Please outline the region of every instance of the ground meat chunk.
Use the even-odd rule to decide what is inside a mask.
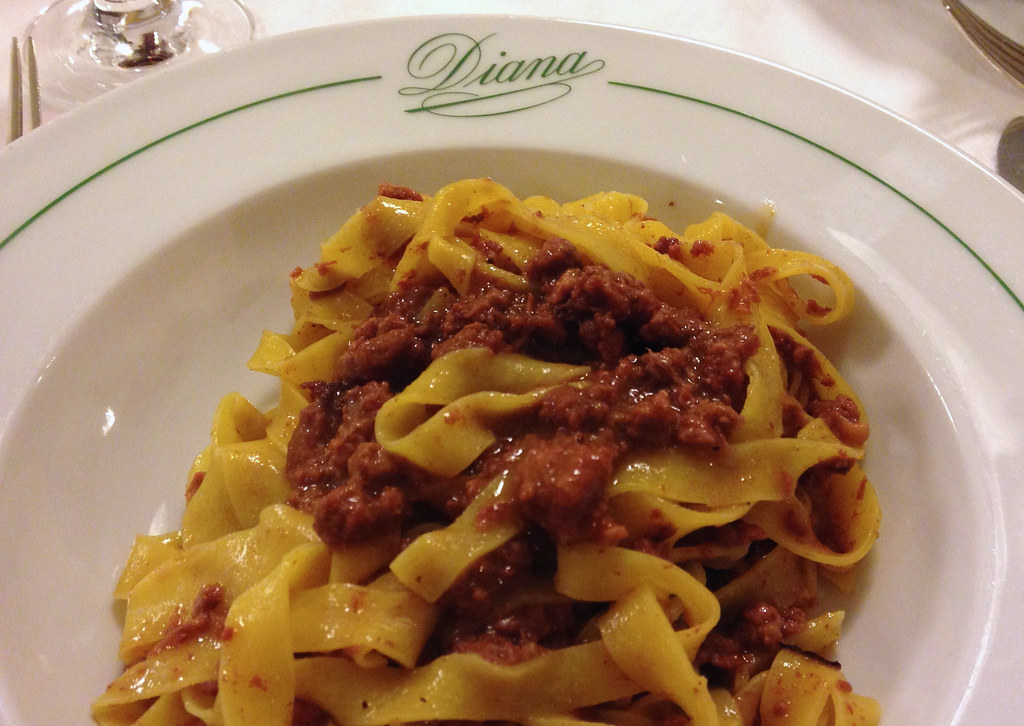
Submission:
[[[373,440],[373,427],[377,411],[391,396],[390,386],[385,383],[375,382],[353,388],[347,388],[337,383],[316,383],[306,386],[314,400],[301,412],[297,426],[289,442],[285,474],[294,489],[290,504],[306,511],[312,511],[315,501],[347,480],[349,460],[359,445]]]
[[[682,309],[662,304],[641,327],[638,332],[640,338],[653,347],[680,347],[686,345],[693,336],[705,330],[705,324],[697,312],[691,309]]]
[[[432,357],[437,358],[453,350],[469,347],[487,347],[497,352],[523,352],[544,357],[562,346],[569,336],[566,328],[551,306],[539,300],[532,294],[491,287],[476,294],[459,299],[449,309],[440,325],[437,333],[438,341],[433,348]]]
[[[314,511],[314,529],[325,543],[339,547],[364,540],[376,534],[398,529],[407,511],[408,501],[403,491],[396,487],[385,487],[378,491],[352,484],[346,484],[331,491],[317,501]]]
[[[175,614],[170,621],[161,638],[150,650],[150,655],[166,649],[172,648],[205,635],[220,637],[225,621],[228,605],[224,588],[218,583],[203,585],[193,602],[188,618],[184,618],[179,614]]]
[[[409,510],[409,492],[417,492],[424,487],[425,473],[407,461],[387,452],[374,438],[374,420],[380,408],[391,396],[389,384],[375,382],[347,389],[339,384],[320,383],[308,386],[314,401],[300,413],[299,422],[289,444],[285,473],[293,488],[290,504],[314,515],[314,528],[324,541],[335,546],[362,540],[375,534],[398,528]]]
[[[695,383],[700,394],[713,398],[731,401],[739,407],[745,398],[745,389],[747,381],[744,365],[746,360],[757,352],[759,345],[758,338],[750,326],[738,325],[730,327],[718,329],[696,336],[690,341],[691,361],[687,374],[689,379]]]
[[[523,533],[479,560],[460,577],[438,602],[441,612],[439,623],[427,648],[428,659],[438,653],[475,653],[491,662],[509,665],[529,659],[549,648],[560,647],[571,643],[585,617],[581,618],[580,606],[567,600],[538,602],[516,596],[527,591],[537,580],[550,580],[556,568],[556,550],[553,542],[543,531],[529,527]]]
[[[650,291],[629,275],[595,265],[589,265],[582,268],[569,268],[546,290],[546,299],[571,319],[586,320],[598,315],[607,316],[619,324],[624,324],[636,329],[649,320],[661,304]]]
[[[668,236],[661,236],[658,240],[654,247],[658,252],[665,255],[678,262],[682,262],[684,258],[684,253],[683,246],[677,238]]]
[[[385,381],[399,387],[406,385],[420,372],[429,360],[429,345],[424,339],[424,332],[420,325],[396,313],[392,313],[382,318],[371,318],[356,330],[349,346],[338,362],[338,379],[347,386],[359,385],[373,381]]]
[[[727,444],[727,435],[739,420],[738,414],[731,408],[719,402],[698,399],[681,411],[667,392],[661,391],[646,398],[623,412],[616,422],[619,429],[624,431],[632,440],[650,445],[661,443],[677,443],[710,448],[721,448]]]
[[[442,340],[433,347],[432,357],[436,359],[454,351],[469,348],[487,348],[497,353],[506,352],[509,348],[505,334],[502,330],[492,328],[481,322],[469,322],[448,337]]]
[[[579,326],[579,338],[585,349],[605,365],[614,365],[626,353],[628,342],[625,332],[621,329],[612,315],[605,313],[597,313],[592,318],[580,321]]]
[[[806,617],[804,611],[797,607],[791,607],[780,610],[765,602],[758,602],[743,611],[739,634],[741,641],[753,647],[778,650],[784,639],[794,636],[803,630],[806,624]]]
[[[519,274],[519,267],[509,256],[501,244],[475,233],[464,238],[468,245],[481,254],[488,263],[502,270],[515,274]]]
[[[558,386],[550,390],[543,396],[538,412],[538,418],[542,424],[570,431],[585,432],[595,432],[608,427],[613,408],[617,402],[617,392],[613,386],[598,380],[593,380],[586,387],[572,386]]]
[[[420,193],[407,187],[386,183],[381,183],[378,187],[378,195],[398,200],[422,201],[423,197]]]
[[[785,332],[773,327],[769,327],[772,339],[777,351],[787,368],[791,380],[799,374],[804,380],[819,379],[823,385],[829,386],[834,383],[833,379],[823,373],[820,363],[812,349],[796,341]]]
[[[567,323],[575,323],[581,343],[588,354],[606,366],[614,366],[623,355],[667,347],[682,347],[694,336],[709,329],[696,311],[675,308],[662,302],[645,286],[628,274],[615,272],[599,265],[587,265],[581,267],[569,266],[554,280],[544,285],[545,299]],[[552,250],[548,255],[566,265]],[[551,261],[548,266],[557,270],[561,265]]]
[[[833,400],[820,399],[810,403],[808,408],[811,415],[822,419],[839,440],[850,446],[862,446],[866,441],[869,435],[869,427],[867,423],[860,420],[860,411],[855,401],[845,394],[840,394]]]
[[[531,603],[507,613],[503,613],[479,633],[463,635],[453,642],[451,650],[456,653],[476,653],[488,661],[504,665],[513,665],[539,655],[548,649],[540,642],[549,641],[555,633],[568,632],[572,621],[572,606],[568,603]]]
[[[860,410],[855,401],[845,394],[839,394],[833,399],[819,398],[809,381],[818,380],[823,386],[832,386],[835,382],[833,378],[825,373],[813,349],[796,341],[783,331],[771,327],[772,338],[779,355],[787,368],[790,380],[800,382],[786,401],[787,433],[795,431],[807,421],[809,416],[822,419],[837,438],[845,444],[856,447],[861,446],[866,442],[870,432],[868,423],[860,419]]]
[[[747,607],[735,621],[720,626],[710,633],[700,647],[695,662],[712,682],[730,686],[767,667],[783,646],[785,640],[801,632],[806,627],[806,615],[800,607],[792,606],[780,609],[767,602],[757,602]]]
[[[314,508],[314,529],[327,544],[337,546],[359,541],[380,533],[398,529],[407,513],[408,501],[406,490],[417,474],[404,461],[388,453],[376,441],[359,443],[347,461],[347,476],[344,481],[317,501]]]
[[[606,490],[620,448],[607,433],[591,435],[562,431],[549,438],[531,441],[515,471],[518,501],[526,518],[538,524],[558,542],[589,540],[612,544],[624,538],[627,531],[608,516]]]
[[[728,435],[739,421],[740,417],[729,391],[715,388],[724,382],[741,389],[745,379],[740,362],[748,355],[744,336],[725,336],[726,341],[744,341],[744,347],[719,356],[740,371],[733,379],[709,362],[695,361],[695,352],[688,348],[668,348],[622,358],[614,368],[596,370],[588,379],[585,387],[557,387],[544,396],[538,416],[545,424],[572,431],[610,428],[623,444],[651,447],[679,444],[717,448],[726,445]]]
[[[583,266],[583,260],[572,245],[566,240],[559,238],[555,238],[544,243],[540,249],[530,260],[525,270],[527,278],[534,284],[540,287],[546,286],[558,278],[566,271],[573,268],[579,268]]]

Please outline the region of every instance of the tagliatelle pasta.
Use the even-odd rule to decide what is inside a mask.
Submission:
[[[857,396],[801,328],[839,321],[853,306],[853,287],[842,269],[809,253],[770,248],[759,236],[721,213],[678,234],[648,215],[647,202],[629,194],[603,193],[563,205],[542,196],[521,200],[490,179],[451,183],[431,197],[387,185],[323,244],[319,261],[290,275],[295,327],[287,334],[265,332],[249,367],[280,378],[280,403],[264,413],[236,393],[225,397],[215,412],[210,443],[189,471],[182,528],[172,534],[137,537],[114,596],[127,601],[120,657],[126,669],[91,706],[97,724],[322,725],[367,726],[436,721],[504,722],[534,726],[683,724],[737,726],[876,724],[878,703],[854,692],[832,657],[844,613],[813,613],[820,575],[844,589],[878,535],[879,502],[861,467],[869,423]]]

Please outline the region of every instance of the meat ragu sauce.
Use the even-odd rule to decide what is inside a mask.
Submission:
[[[423,660],[447,653],[473,651],[499,664],[521,662],[545,648],[569,645],[595,613],[595,605],[564,602],[518,604],[535,579],[553,576],[556,543],[587,541],[655,551],[672,546],[657,529],[634,537],[608,513],[606,491],[617,462],[628,452],[666,446],[721,448],[739,420],[746,387],[744,363],[758,349],[758,338],[749,326],[715,328],[696,312],[669,307],[633,277],[584,262],[568,242],[556,239],[545,244],[528,264],[529,293],[486,285],[460,296],[412,286],[390,295],[358,329],[337,366],[337,380],[306,385],[312,402],[302,413],[288,450],[286,475],[294,489],[290,504],[313,514],[317,533],[330,545],[341,547],[387,531],[405,532],[421,524],[451,522],[490,479],[507,470],[514,495],[511,502],[483,511],[477,527],[513,513],[528,522],[524,533],[480,561],[441,599],[442,618]],[[554,387],[534,407],[505,423],[497,443],[459,477],[441,480],[383,449],[374,439],[374,417],[382,405],[443,354],[469,346],[524,354],[548,361],[590,365],[586,386],[565,384]],[[762,602],[710,637],[698,660],[721,677],[771,658],[783,637],[801,626],[804,617],[797,607],[783,613]],[[748,542],[765,537],[755,526],[741,534]],[[662,245],[672,253],[672,239]]]

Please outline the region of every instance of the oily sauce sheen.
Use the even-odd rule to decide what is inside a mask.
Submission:
[[[496,663],[518,663],[542,650],[571,643],[594,614],[592,605],[556,600],[545,604],[517,597],[538,580],[552,576],[556,543],[588,541],[652,551],[671,546],[657,526],[633,538],[609,513],[606,492],[617,461],[627,453],[668,446],[721,448],[738,422],[745,395],[744,362],[757,351],[759,341],[750,326],[713,327],[695,311],[670,307],[632,276],[584,262],[568,242],[553,239],[540,249],[526,268],[531,291],[522,293],[489,285],[460,296],[440,294],[433,288],[406,287],[388,297],[358,329],[338,363],[336,380],[306,385],[313,402],[303,411],[288,450],[286,474],[294,490],[290,504],[313,514],[316,531],[327,544],[341,547],[391,530],[398,535],[420,526],[449,524],[493,476],[507,471],[515,497],[484,510],[476,525],[483,529],[503,517],[520,516],[529,524],[523,533],[473,566],[443,598],[441,621],[423,660],[454,652],[475,652]],[[533,407],[504,423],[499,440],[459,477],[440,479],[382,448],[374,439],[374,419],[380,407],[441,355],[467,347],[485,347],[497,353],[521,353],[548,361],[591,365],[587,385],[560,384],[545,394]],[[731,674],[774,655],[782,638],[803,626],[804,612],[795,607],[782,612],[760,602],[708,640],[698,659],[710,672]],[[757,527],[740,524],[715,529],[714,537],[756,542],[765,536]],[[502,259],[479,241],[477,249],[500,267]],[[659,246],[678,253],[671,238]],[[851,423],[835,412],[837,426]],[[691,534],[696,543],[706,533]]]
[[[463,723],[789,726],[794,723],[879,723],[879,703],[854,691],[833,656],[846,614],[839,609],[816,615],[819,577],[846,592],[880,531],[879,501],[861,465],[869,432],[867,413],[837,368],[802,331],[802,324],[831,325],[852,311],[854,286],[840,267],[807,251],[773,246],[722,212],[677,233],[650,215],[647,200],[613,190],[563,204],[542,195],[521,200],[492,179],[454,181],[430,196],[387,184],[321,245],[318,261],[291,273],[292,332],[264,331],[248,367],[280,378],[279,403],[263,412],[237,392],[225,394],[214,413],[209,442],[189,468],[180,530],[136,537],[114,596],[124,602],[124,628],[117,655],[125,667],[91,706],[96,723],[351,726]]]

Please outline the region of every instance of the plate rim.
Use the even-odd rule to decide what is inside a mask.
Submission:
[[[507,16],[503,21],[518,24],[525,22],[540,22],[544,24],[561,24],[565,23],[626,32],[642,36],[652,36],[666,38],[672,41],[704,47],[717,52],[723,52],[762,65],[773,67],[778,70],[819,86],[844,95],[899,123],[908,125],[910,129],[941,145],[947,152],[951,152],[962,162],[966,162],[985,175],[987,179],[998,183],[994,188],[1001,187],[1012,194],[1023,210],[1022,199],[990,171],[952,146],[926,131],[885,109],[838,87],[797,71],[742,53],[701,42],[646,30],[589,22],[535,17]],[[802,140],[818,147],[860,170],[888,188],[930,218],[970,254],[1001,287],[1020,311],[1024,313],[1024,304],[1015,289],[988,263],[983,255],[975,250],[954,231],[920,204],[890,184],[855,162],[795,133]],[[305,89],[296,90],[288,94],[280,94],[228,110],[219,115],[206,117],[143,145],[128,155],[124,155],[99,171],[83,179],[79,184],[84,185],[116,166],[155,145],[176,137],[199,125],[206,123],[223,115],[237,112],[251,106],[259,105],[279,98],[309,91],[321,86],[312,86]],[[4,261],[4,256],[12,249],[11,242],[18,243],[22,232],[33,224],[39,216],[34,215],[0,241],[0,266]],[[261,41],[265,46],[276,43],[283,44],[295,35],[346,32],[348,24],[326,28],[318,28],[268,39]],[[43,144],[44,133],[54,136],[66,127],[78,124],[80,116],[75,116],[77,110],[66,115],[69,120],[55,119],[52,127],[55,131],[47,132],[45,127],[39,131],[39,146]],[[417,16],[409,18],[395,18],[359,21],[359,25],[368,25],[422,23],[432,16]],[[456,16],[440,16],[447,22],[463,18],[479,21],[498,22],[498,17],[486,15],[460,15]],[[0,422],[0,447],[15,409],[17,405],[5,412]],[[79,186],[75,186],[38,211],[40,216],[45,214]],[[19,148],[28,154],[38,147],[30,143],[31,135]],[[0,177],[4,176],[7,155],[0,151]],[[756,117],[750,116],[755,121],[771,125],[786,133],[793,133]],[[644,89],[667,94],[663,89]],[[728,112],[739,113],[736,109],[723,108]],[[357,79],[339,82],[340,84],[350,83]],[[11,165],[16,166],[20,163],[16,158]],[[1020,270],[1012,270],[1013,275],[1019,274]],[[154,78],[152,84],[163,82]],[[125,93],[131,93],[133,89],[124,89]],[[100,111],[91,112],[94,118]],[[102,109],[108,109],[110,105],[104,105]],[[113,99],[107,103],[114,104]]]

